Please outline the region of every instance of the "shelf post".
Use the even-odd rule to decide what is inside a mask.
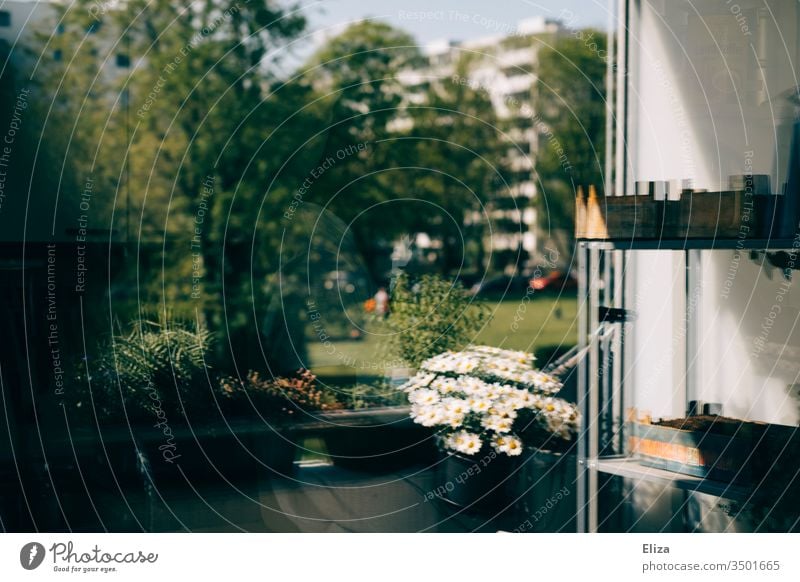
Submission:
[[[576,521],[578,533],[583,533],[587,532],[586,515],[586,509],[588,501],[587,488],[587,445],[586,441],[587,397],[587,379],[588,375],[586,357],[582,356],[579,360],[577,369],[578,375],[577,400],[581,412],[582,422],[580,429],[578,443],[577,490],[576,501]],[[587,347],[588,309],[587,301],[588,297],[587,246],[585,242],[577,241],[578,303],[578,342],[579,354]]]
[[[581,357],[578,366],[578,403],[582,416],[582,423],[578,444],[577,527],[579,532],[597,532],[598,518],[597,498],[598,480],[596,465],[598,450],[599,379],[596,371],[599,364],[599,351],[597,333],[599,323],[600,249],[591,243],[579,242],[577,250],[578,270],[579,350],[588,347],[588,357]]]

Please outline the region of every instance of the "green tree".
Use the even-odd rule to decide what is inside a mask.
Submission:
[[[263,366],[262,343],[269,358],[270,342],[259,342],[259,307],[268,304],[268,275],[278,270],[278,249],[284,236],[281,214],[288,204],[304,165],[310,163],[300,147],[318,126],[319,111],[306,106],[312,99],[311,87],[285,81],[278,75],[280,49],[304,29],[304,19],[271,0],[211,0],[178,7],[167,0],[133,0],[101,14],[90,0],[78,0],[70,5],[54,4],[59,30],[43,39],[61,57],[40,71],[42,85],[60,109],[52,124],[54,135],[65,135],[64,160],[78,177],[87,174],[83,167],[91,162],[98,177],[98,197],[117,201],[118,218],[130,211],[132,236],[140,245],[132,288],[134,299],[193,314],[197,307],[208,316],[211,330],[227,332],[229,341],[217,344],[242,366]],[[122,73],[110,75],[106,62],[115,62],[123,67]],[[202,282],[201,299],[192,298],[198,273]],[[311,160],[319,159],[318,151],[309,154]],[[286,162],[298,147],[302,152]],[[121,207],[128,195],[130,207]]]
[[[449,274],[467,265],[481,267],[484,261],[483,244],[486,233],[497,226],[490,214],[497,198],[510,195],[502,187],[506,174],[505,153],[509,144],[488,93],[483,89],[473,87],[467,80],[471,71],[469,59],[461,58],[454,75],[431,83],[425,95],[423,105],[408,107],[413,128],[409,133],[414,145],[411,160],[419,168],[410,175],[409,191],[439,209],[415,215],[415,229],[433,234],[442,244],[440,265],[443,272]]]
[[[50,4],[53,14],[34,31],[34,43],[24,48],[23,67],[32,69],[33,73],[25,84],[31,88],[32,123],[26,127],[26,133],[41,146],[42,155],[31,169],[36,180],[42,180],[36,190],[41,207],[48,205],[47,191],[57,195],[58,205],[53,201],[52,211],[67,214],[74,222],[79,214],[88,214],[88,227],[99,231],[126,227],[126,217],[121,212],[114,224],[111,211],[120,192],[125,156],[125,123],[123,103],[112,79],[103,74],[103,62],[111,56],[101,37],[99,21],[88,12],[89,1],[80,6],[70,7],[59,3]],[[90,181],[92,186],[91,208],[87,212],[79,211],[81,193]],[[51,188],[42,187],[48,181]]]
[[[298,315],[284,305],[281,290],[270,283],[285,261],[300,250],[292,230],[302,225],[281,220],[306,168],[320,156],[313,139],[304,149],[305,142],[317,130],[320,111],[312,106],[313,89],[298,82],[287,82],[277,73],[283,46],[303,30],[304,19],[267,0],[244,2],[218,0],[202,3],[191,18],[181,20],[169,36],[153,34],[174,28],[172,12],[142,0],[129,7],[129,19],[147,4],[146,17],[136,29],[137,53],[151,55],[143,75],[136,78],[137,114],[148,129],[138,150],[143,168],[161,167],[164,200],[171,200],[173,192],[181,194],[190,223],[175,233],[176,243],[188,250],[199,235],[206,307],[213,328],[227,331],[229,357],[241,368],[270,366],[275,374],[297,369],[303,358],[302,333],[286,337],[287,325],[264,325],[278,314],[292,323]],[[288,359],[283,346],[291,341],[296,358]],[[153,138],[166,145],[161,150],[151,147]],[[165,88],[150,98],[160,82]],[[200,221],[203,204],[209,208]]]
[[[304,76],[319,92],[326,111],[326,124],[322,133],[325,144],[320,160],[335,160],[333,166],[316,178],[310,190],[309,199],[325,207],[350,226],[358,248],[373,279],[379,279],[385,270],[389,244],[394,236],[407,231],[403,220],[398,220],[398,212],[404,212],[403,205],[390,202],[408,193],[397,190],[397,172],[392,169],[406,163],[398,151],[397,134],[392,125],[399,117],[406,90],[399,77],[401,72],[422,64],[422,57],[413,38],[405,32],[377,21],[363,21],[354,24],[328,42],[310,60],[304,68]],[[360,144],[363,148],[352,154],[352,148]]]
[[[575,190],[578,185],[602,187],[605,143],[605,90],[604,81],[606,66],[599,53],[606,50],[606,37],[602,32],[586,30],[572,36],[558,38],[551,47],[543,48],[539,53],[537,73],[538,79],[535,106],[537,113],[534,123],[538,131],[540,145],[535,164],[540,188],[537,200],[541,231],[560,239],[564,256],[571,256],[573,248]]]
[[[410,35],[381,22],[367,21],[354,24],[319,51],[305,69],[330,108],[324,159],[333,159],[351,143],[367,143],[367,149],[336,164],[312,185],[313,199],[326,206],[351,226],[352,233],[374,279],[381,279],[388,269],[389,244],[397,237],[424,231],[442,243],[438,264],[443,273],[483,262],[483,239],[488,217],[464,222],[471,212],[483,210],[495,195],[497,176],[503,172],[504,143],[488,94],[460,80],[467,78],[471,64],[465,57],[458,62],[455,77],[424,79],[414,86],[401,78],[428,65]]]

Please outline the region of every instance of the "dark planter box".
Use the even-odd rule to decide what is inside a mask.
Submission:
[[[108,482],[110,478],[132,487],[147,485],[151,479],[157,484],[185,483],[184,475],[190,482],[219,481],[240,481],[293,476],[302,441],[309,436],[322,437],[333,462],[338,466],[365,471],[383,471],[436,461],[436,446],[431,431],[413,423],[409,416],[409,408],[399,407],[318,413],[303,420],[271,427],[261,420],[184,424],[171,423],[167,432],[150,424],[127,425],[115,423],[73,431],[68,439],[54,436],[48,444],[48,465],[71,471],[79,463],[89,481]]]
[[[787,500],[795,500],[800,498],[800,478],[798,478],[798,467],[800,467],[800,427],[769,424],[763,427],[763,431],[759,433],[755,457],[753,463],[754,473],[758,488],[757,493],[773,502],[778,497]],[[798,502],[793,501],[796,510]]]
[[[341,467],[365,471],[384,471],[419,464],[432,463],[436,457],[434,437],[430,430],[413,423],[406,406],[348,411],[339,411],[320,414],[313,423],[305,423],[297,429],[323,439],[334,464]]]
[[[575,494],[577,461],[575,455],[534,449],[528,449],[517,458],[484,450],[472,457],[446,452],[439,468],[438,486],[432,493],[447,502],[464,510],[493,515],[506,514],[507,527],[514,532],[565,532],[576,531],[576,498]]]
[[[645,195],[607,196],[599,195],[591,186],[588,195],[579,190],[576,199],[576,238],[605,240],[613,239],[706,238],[734,238],[756,232],[757,218],[752,192],[738,190],[715,192],[681,192],[679,200],[656,200],[652,193]],[[749,230],[741,231],[741,226],[748,226]]]
[[[627,424],[628,430],[628,445],[630,452],[646,465],[678,473],[745,485],[752,483],[755,475],[754,467],[756,459],[754,452],[758,442],[753,430],[742,430],[740,436],[728,436],[706,431],[681,430],[669,427],[632,422]]]
[[[460,508],[471,511],[496,514],[514,503],[513,493],[515,480],[520,476],[514,472],[520,465],[520,457],[509,457],[504,454],[498,454],[485,447],[473,456],[466,456],[455,453],[444,453],[444,458],[439,465],[438,486],[432,493],[438,497]]]
[[[598,195],[595,187],[591,185],[587,196],[579,187],[576,199],[575,220],[575,238],[598,239],[631,239],[635,238],[650,239],[657,238],[659,229],[662,205],[650,196],[608,196]]]
[[[220,422],[190,426],[171,424],[168,432],[150,425],[103,425],[100,431],[93,427],[70,432],[70,440],[54,438],[46,443],[48,465],[55,471],[75,469],[78,463],[88,483],[107,483],[111,480],[125,486],[156,484],[169,485],[172,481],[185,483],[184,475],[191,482],[255,479],[267,476],[292,476],[296,449],[292,431],[277,427],[277,432],[262,422],[232,422],[228,424]]]
[[[513,495],[515,499],[515,520],[513,530],[517,533],[568,533],[577,531],[577,459],[576,454],[533,450],[525,453],[519,473],[513,482]]]
[[[163,434],[147,434],[140,442],[148,460],[150,472],[159,479],[172,476],[181,479],[178,468],[192,481],[218,480],[223,481],[245,481],[268,477],[290,477],[294,471],[294,461],[297,450],[291,431],[256,423],[229,424],[219,423],[214,425],[179,429],[172,441],[167,441]]]

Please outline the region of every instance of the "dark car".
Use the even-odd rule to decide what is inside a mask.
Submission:
[[[551,272],[547,276],[537,277],[530,280],[530,286],[535,291],[559,292],[573,291],[577,291],[577,279],[572,272],[565,272],[556,270]]]
[[[528,277],[502,275],[487,279],[474,285],[471,292],[476,296],[481,297],[499,297],[508,296],[513,297],[525,295],[528,291],[531,281]]]

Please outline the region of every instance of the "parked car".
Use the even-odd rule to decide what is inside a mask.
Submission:
[[[544,276],[530,279],[530,287],[535,291],[540,291],[563,292],[577,290],[577,277],[571,272],[566,272],[555,270]]]
[[[503,296],[508,296],[512,297],[524,295],[528,290],[531,282],[530,278],[522,276],[515,276],[501,275],[484,280],[474,285],[472,289],[472,294],[478,297],[494,296],[498,297]]]

